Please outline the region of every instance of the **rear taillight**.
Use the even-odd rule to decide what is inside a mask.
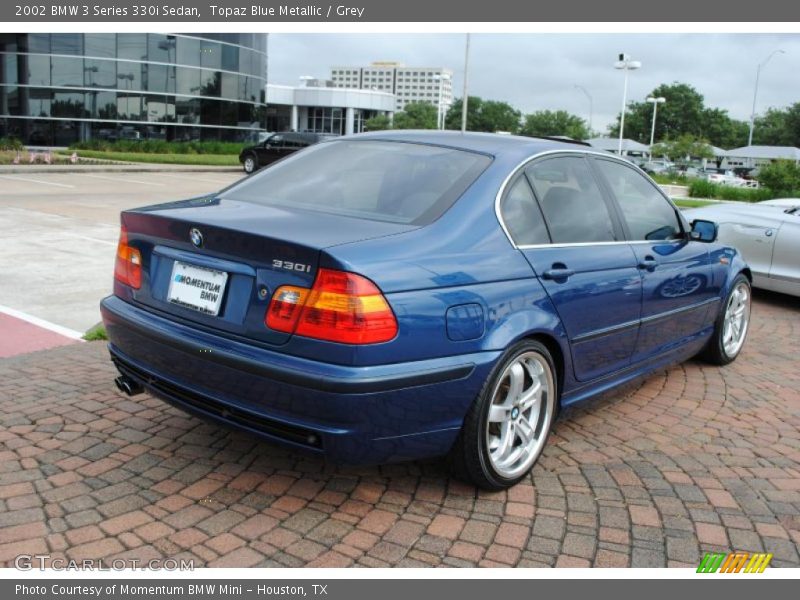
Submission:
[[[138,249],[128,245],[128,239],[126,227],[122,226],[116,256],[114,276],[116,280],[135,289],[139,289],[141,285],[141,255]]]
[[[383,294],[371,281],[357,274],[327,269],[320,269],[311,290],[294,286],[281,286],[273,295],[265,320],[267,326],[275,330],[312,338],[349,344],[367,344],[390,341],[397,333],[397,321]]]

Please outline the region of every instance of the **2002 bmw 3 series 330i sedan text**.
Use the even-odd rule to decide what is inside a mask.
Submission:
[[[689,223],[651,180],[628,162],[571,142],[500,135],[447,132],[377,132],[321,142],[213,195],[123,212],[113,295],[101,301],[119,388],[131,395],[144,389],[185,410],[342,463],[360,464],[449,455],[456,474],[485,488],[503,489],[525,477],[542,451],[558,409],[699,353],[720,366],[737,358],[746,337],[750,308],[750,272],[736,250],[716,243],[716,225],[706,220]]]

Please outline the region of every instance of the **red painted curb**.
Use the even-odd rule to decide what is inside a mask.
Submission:
[[[0,359],[41,350],[77,343],[77,340],[65,336],[9,315],[0,313]]]

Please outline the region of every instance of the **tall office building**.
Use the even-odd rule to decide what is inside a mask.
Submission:
[[[409,67],[397,62],[372,62],[369,67],[336,66],[331,69],[331,79],[336,87],[370,89],[396,94],[396,111],[402,111],[408,102],[426,102],[440,107],[442,114],[446,114],[453,102],[452,83],[452,70],[441,67]]]
[[[266,70],[266,36],[262,34],[232,33],[166,34],[138,33],[0,33],[0,136],[10,135],[32,145],[67,145],[75,141],[91,139],[244,140],[255,137],[264,125]]]

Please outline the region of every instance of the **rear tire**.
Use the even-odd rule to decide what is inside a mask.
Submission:
[[[511,487],[526,477],[543,450],[555,416],[558,397],[556,372],[551,354],[543,344],[530,340],[524,340],[512,346],[498,362],[466,416],[462,429],[450,455],[451,466],[456,476],[479,487],[490,490],[501,490]]]
[[[751,285],[747,277],[740,273],[735,279],[716,320],[713,335],[700,355],[704,359],[713,364],[722,366],[733,362],[741,352],[748,332],[750,317]]]
[[[245,172],[249,175],[256,171],[258,167],[257,158],[253,155],[247,155],[243,162],[243,168]]]

